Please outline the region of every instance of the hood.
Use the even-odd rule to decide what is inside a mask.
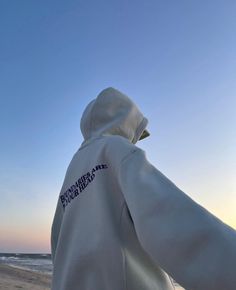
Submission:
[[[80,124],[81,131],[85,140],[85,141],[91,139],[89,138],[108,135],[118,135],[122,136],[126,138],[131,142],[135,144],[139,140],[145,138],[150,135],[146,128],[148,121],[139,110],[129,97],[117,90],[113,88],[107,88],[100,93],[97,98],[91,101],[87,106],[82,116]]]

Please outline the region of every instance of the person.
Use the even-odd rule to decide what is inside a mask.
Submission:
[[[69,164],[58,200],[51,230],[51,246],[53,267],[52,290],[165,290],[174,289],[169,275],[186,289],[197,290],[236,290],[236,232],[194,201],[174,184],[148,161],[144,151],[136,145],[138,141],[150,135],[147,129],[148,121],[128,96],[113,88],[107,88],[88,104],[81,118],[81,129],[84,140]]]

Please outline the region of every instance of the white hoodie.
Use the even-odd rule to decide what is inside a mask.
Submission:
[[[70,162],[60,194],[51,230],[51,246],[54,269],[53,274],[52,290],[168,290],[174,288],[166,272],[188,290],[236,290],[236,232],[192,200],[146,160],[145,152],[135,145],[142,135],[147,125],[147,120],[129,98],[111,87],[101,92],[87,107],[81,119],[81,130],[85,140]]]

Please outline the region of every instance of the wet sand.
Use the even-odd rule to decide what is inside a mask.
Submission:
[[[51,281],[51,277],[50,275],[33,272],[31,271],[14,268],[7,265],[0,264],[0,290],[15,290],[19,289],[26,290],[50,290]]]

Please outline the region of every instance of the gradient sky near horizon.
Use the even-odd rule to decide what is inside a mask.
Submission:
[[[128,0],[124,1],[104,0],[97,1],[53,0],[29,1],[3,0],[0,4],[0,131],[1,135],[0,166],[0,252],[50,252],[50,229],[65,171],[73,155],[83,140],[79,128],[80,118],[86,104],[106,87],[113,86],[130,96],[149,120],[148,128],[152,136],[136,144],[147,152],[148,159],[160,170],[192,198],[230,225],[236,229],[236,112],[236,1],[146,0]]]

